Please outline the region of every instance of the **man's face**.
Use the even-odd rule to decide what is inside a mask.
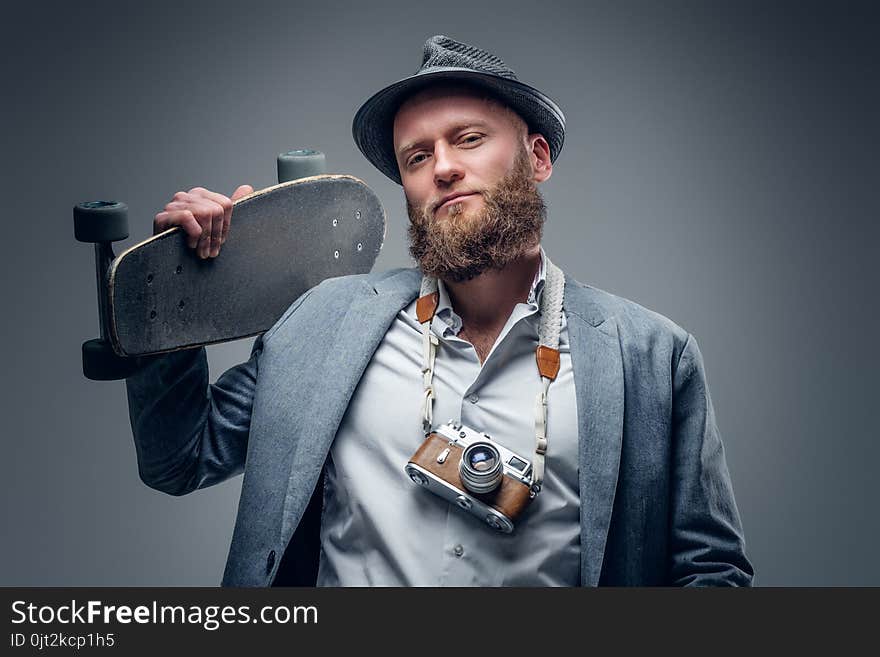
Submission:
[[[394,144],[410,217],[411,253],[427,274],[454,281],[467,280],[489,269],[499,269],[539,243],[545,212],[536,184],[550,176],[549,148],[541,135],[529,135],[522,120],[506,108],[461,89],[433,88],[409,99],[398,112],[394,124]]]

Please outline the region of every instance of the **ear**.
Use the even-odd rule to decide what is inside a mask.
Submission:
[[[533,180],[538,183],[544,182],[551,176],[553,167],[551,160],[549,144],[543,136],[538,133],[527,135],[527,149],[534,172],[533,176]]]

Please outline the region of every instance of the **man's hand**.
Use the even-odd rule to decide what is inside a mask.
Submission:
[[[219,253],[221,245],[225,242],[230,227],[233,205],[233,201],[253,192],[253,187],[249,185],[240,185],[230,198],[198,186],[186,192],[178,191],[161,212],[156,215],[154,221],[154,235],[175,226],[180,226],[187,234],[189,247],[197,250],[200,258],[216,257]]]

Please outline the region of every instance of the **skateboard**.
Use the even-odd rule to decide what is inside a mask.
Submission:
[[[326,278],[369,272],[379,254],[385,235],[385,213],[378,198],[366,184],[351,175],[316,173],[315,165],[283,168],[279,158],[279,178],[312,173],[258,191],[234,201],[229,236],[216,258],[201,259],[188,246],[185,232],[177,226],[149,238],[114,257],[109,243],[127,237],[127,213],[124,204],[105,201],[78,204],[74,209],[76,235],[78,240],[95,242],[101,338],[83,344],[83,370],[86,377],[97,380],[123,379],[135,372],[147,356],[254,336],[270,328],[297,297]],[[312,155],[317,151],[292,151]]]

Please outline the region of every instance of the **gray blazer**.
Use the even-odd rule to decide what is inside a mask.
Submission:
[[[244,472],[240,503],[222,585],[231,586],[307,585],[315,582],[318,563],[323,464],[357,383],[396,314],[417,296],[421,277],[418,269],[396,269],[388,272],[328,279],[299,297],[273,327],[255,341],[250,360],[227,371],[210,387],[204,348],[157,357],[126,382],[140,476],[149,487],[180,496]],[[754,571],[745,554],[743,533],[705,376],[702,357],[695,338],[668,319],[630,301],[566,278],[564,307],[568,325],[578,409],[582,585],[751,585]]]

